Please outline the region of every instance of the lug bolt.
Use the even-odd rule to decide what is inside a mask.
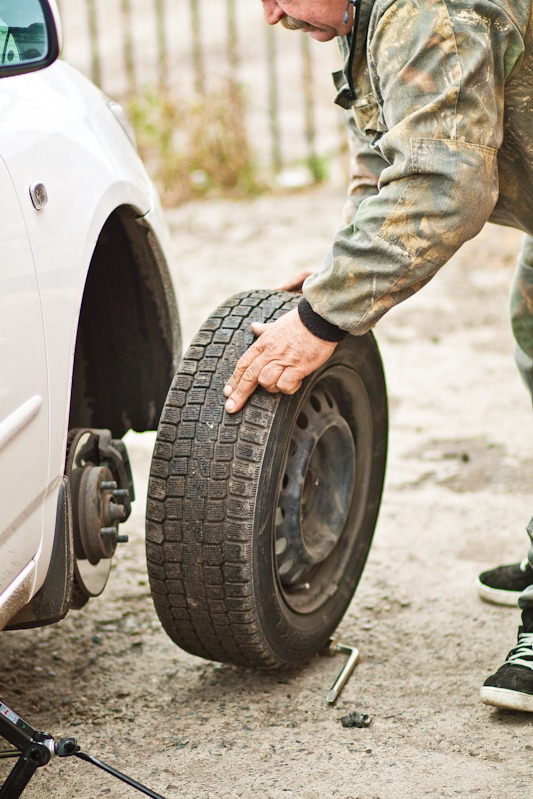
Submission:
[[[105,527],[100,529],[100,534],[105,537],[106,536],[113,536],[115,544],[122,543],[127,543],[129,540],[129,536],[124,534],[118,535],[116,527]]]
[[[109,502],[107,513],[108,517],[112,522],[116,519],[125,519],[126,511],[123,505],[120,505],[113,502]]]

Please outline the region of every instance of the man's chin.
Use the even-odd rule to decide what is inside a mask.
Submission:
[[[329,41],[333,39],[338,35],[333,31],[323,31],[314,29],[308,32],[310,37],[317,41],[321,42],[325,42]]]

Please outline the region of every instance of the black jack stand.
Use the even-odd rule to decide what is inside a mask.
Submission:
[[[0,799],[18,799],[37,770],[47,764],[53,756],[64,757],[74,756],[103,770],[153,799],[165,799],[161,795],[154,792],[119,771],[97,759],[81,751],[75,738],[63,738],[57,742],[50,734],[36,731],[0,700],[0,736],[13,745],[15,749],[0,752],[0,759],[17,758],[17,761],[0,790]]]

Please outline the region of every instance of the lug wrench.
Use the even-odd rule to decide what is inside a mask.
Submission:
[[[354,670],[359,658],[359,651],[356,647],[338,642],[335,638],[331,637],[327,646],[323,654],[333,657],[338,652],[349,655],[348,659],[326,697],[327,702],[332,704],[336,701]]]

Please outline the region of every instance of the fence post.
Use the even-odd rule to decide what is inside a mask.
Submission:
[[[320,168],[316,150],[316,129],[314,115],[313,74],[313,64],[309,37],[305,35],[301,37],[302,45],[302,58],[303,68],[302,72],[304,107],[304,116],[305,138],[307,146],[307,164],[313,178],[316,181],[323,179],[323,172]]]
[[[135,91],[135,65],[131,18],[131,4],[130,0],[121,0],[121,10],[123,21],[123,47],[124,59],[128,88],[128,92],[132,95]]]
[[[236,15],[236,7],[235,0],[226,0],[227,12],[227,49],[228,61],[231,72],[235,72],[238,66],[239,60],[237,38]]]
[[[97,17],[95,4],[95,0],[87,0],[88,25],[89,33],[89,38],[91,58],[91,77],[93,82],[101,87],[101,66],[98,47],[98,38]]]
[[[194,76],[194,85],[197,92],[201,94],[204,91],[205,79],[201,38],[200,9],[199,4],[199,0],[190,0],[192,33],[192,49]]]
[[[282,165],[282,160],[280,142],[279,107],[278,84],[276,66],[276,55],[275,34],[274,29],[270,26],[266,26],[267,46],[268,97],[269,101],[268,105],[271,139],[271,152],[272,166],[275,173],[280,172]]]
[[[166,38],[165,9],[164,0],[155,0],[157,34],[158,54],[158,81],[160,90],[168,88],[168,54]]]

